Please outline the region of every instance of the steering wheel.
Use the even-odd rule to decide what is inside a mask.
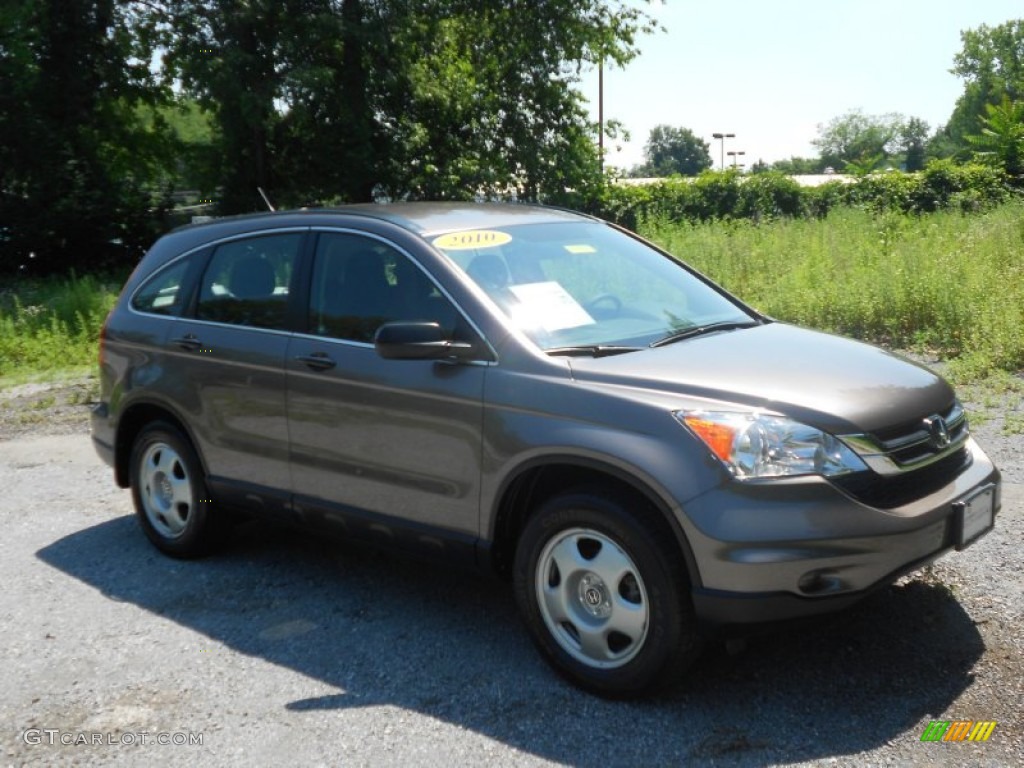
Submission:
[[[610,293],[603,293],[598,295],[584,304],[584,309],[592,314],[599,309],[602,304],[613,314],[621,312],[623,305],[622,300],[614,294]]]

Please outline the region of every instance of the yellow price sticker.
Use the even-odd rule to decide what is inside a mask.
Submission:
[[[440,236],[432,241],[435,246],[444,250],[471,250],[497,247],[509,243],[512,239],[511,235],[504,232],[492,230],[469,230],[471,231],[455,232]]]

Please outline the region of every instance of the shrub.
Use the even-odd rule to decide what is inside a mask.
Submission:
[[[758,222],[780,218],[807,216],[821,218],[842,206],[856,206],[873,212],[928,213],[951,208],[967,212],[986,211],[1010,198],[1011,192],[1006,175],[1000,170],[976,164],[959,165],[949,160],[931,161],[923,172],[909,174],[895,171],[867,174],[849,182],[837,180],[814,187],[803,187],[792,177],[775,172],[745,176],[735,171],[706,171],[697,177],[673,177],[642,185],[610,182],[583,209],[632,229],[649,219],[701,222],[725,219],[743,219]]]

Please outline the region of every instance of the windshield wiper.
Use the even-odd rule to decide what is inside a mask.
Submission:
[[[755,320],[745,320],[743,321],[723,321],[695,326],[672,332],[668,335],[651,343],[649,347],[658,347],[713,332],[734,330],[758,326],[762,322]]]
[[[570,346],[558,347],[545,350],[548,355],[577,356],[585,356],[600,357],[621,354],[630,352],[639,351],[641,347],[615,345],[580,345],[578,346]]]

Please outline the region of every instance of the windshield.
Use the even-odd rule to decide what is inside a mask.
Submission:
[[[451,233],[432,238],[432,242],[484,290],[518,327],[545,351],[584,347],[643,347],[659,342],[687,330],[722,324],[748,324],[757,320],[671,259],[629,236],[597,221],[516,225],[503,228]]]

